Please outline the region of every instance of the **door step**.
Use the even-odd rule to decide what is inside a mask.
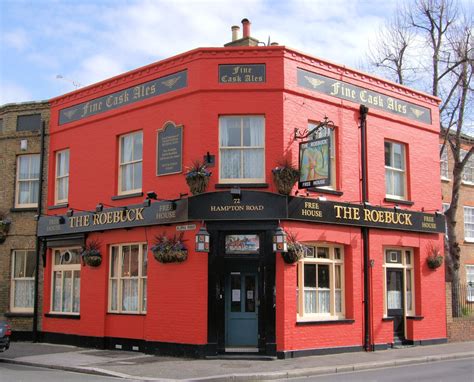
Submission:
[[[205,359],[212,360],[237,360],[258,361],[270,361],[277,360],[276,356],[261,355],[256,353],[226,353],[210,356],[206,356]]]

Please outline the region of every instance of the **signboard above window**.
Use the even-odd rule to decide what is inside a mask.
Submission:
[[[225,254],[259,254],[259,236],[254,234],[247,234],[245,235],[226,235],[225,240]]]

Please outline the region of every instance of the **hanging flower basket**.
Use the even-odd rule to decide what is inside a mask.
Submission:
[[[11,221],[3,218],[4,217],[0,216],[0,244],[4,243],[6,239],[8,231],[9,231],[11,223]]]
[[[438,268],[442,265],[443,261],[443,257],[441,254],[440,247],[430,242],[428,245],[428,249],[427,249],[429,254],[427,258],[427,264],[430,269],[434,269]]]
[[[192,194],[195,195],[205,192],[207,188],[209,181],[209,177],[211,176],[211,172],[207,170],[206,165],[196,160],[188,170],[185,175],[187,183],[189,187]]]
[[[303,258],[305,253],[305,246],[297,240],[296,235],[292,233],[287,233],[288,248],[288,252],[281,252],[284,262],[288,264],[293,264],[297,262]]]
[[[161,263],[178,263],[183,262],[188,258],[188,253],[182,239],[183,233],[177,236],[176,233],[172,238],[168,238],[165,233],[155,236],[155,244],[150,248],[156,260]]]
[[[101,265],[102,261],[102,256],[100,252],[101,243],[97,240],[90,240],[86,245],[81,255],[84,264],[93,267],[97,267]]]
[[[273,179],[279,193],[285,195],[289,195],[292,189],[295,184],[299,179],[300,174],[299,170],[294,167],[287,160],[285,162],[276,167],[272,169]]]

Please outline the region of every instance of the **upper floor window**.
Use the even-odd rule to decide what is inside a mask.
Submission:
[[[449,174],[448,157],[448,153],[447,146],[445,145],[441,153],[440,162],[440,169],[441,179],[448,180],[449,180]],[[443,145],[440,145],[440,149],[441,149]]]
[[[109,279],[109,311],[120,313],[145,313],[147,308],[147,244],[125,244],[111,246],[110,268]]]
[[[142,191],[142,162],[143,140],[143,136],[142,131],[120,136],[119,170],[119,194],[128,194]]]
[[[265,181],[265,155],[264,142],[265,118],[262,116],[223,116],[219,118],[220,134],[220,181],[231,183],[256,183]]]
[[[297,310],[299,318],[328,319],[342,318],[344,315],[344,272],[343,247],[323,244],[306,244],[307,248],[304,258],[298,262],[297,275]]]
[[[471,155],[469,159],[465,165],[463,169],[462,176],[462,181],[466,183],[470,183],[474,184],[474,155]],[[467,153],[467,151],[465,150],[461,150],[461,158],[459,159],[463,160]]]
[[[58,313],[69,313],[78,314],[80,311],[80,275],[81,271],[80,252],[80,248],[67,248],[63,249],[55,249],[53,253],[52,276],[52,288],[51,311]]]
[[[17,131],[33,131],[40,130],[41,126],[41,114],[33,114],[31,115],[22,115],[18,116],[17,121]]]
[[[11,299],[10,308],[12,312],[32,312],[34,303],[34,275],[36,266],[35,259],[35,251],[25,250],[15,250],[12,254],[12,266],[11,289]]]
[[[17,161],[16,190],[15,207],[23,208],[36,207],[38,203],[39,189],[40,161],[40,154],[33,154],[31,155],[24,155],[18,156]]]
[[[4,131],[3,130],[3,118],[0,118],[0,132]]]
[[[387,141],[385,143],[385,172],[386,194],[387,197],[399,199],[406,199],[406,158],[406,150],[405,145],[398,143]]]
[[[468,207],[464,206],[464,237],[466,241],[470,242],[474,242],[474,207]]]
[[[69,149],[65,149],[56,153],[56,171],[55,194],[55,204],[67,203],[68,199],[69,172]]]
[[[319,138],[330,137],[330,148],[329,152],[330,168],[329,167],[330,175],[330,185],[325,187],[320,187],[322,188],[337,189],[336,157],[336,142],[335,138],[336,138],[335,130],[327,127],[320,128],[313,134],[314,138]],[[318,124],[312,122],[308,122],[308,132],[315,128]]]

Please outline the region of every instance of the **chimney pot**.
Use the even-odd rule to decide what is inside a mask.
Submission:
[[[235,25],[231,27],[232,33],[232,41],[236,41],[239,37],[238,37],[240,29],[240,27]]]
[[[250,26],[251,24],[249,20],[245,18],[240,22],[242,22],[243,28],[243,38],[250,37]]]

